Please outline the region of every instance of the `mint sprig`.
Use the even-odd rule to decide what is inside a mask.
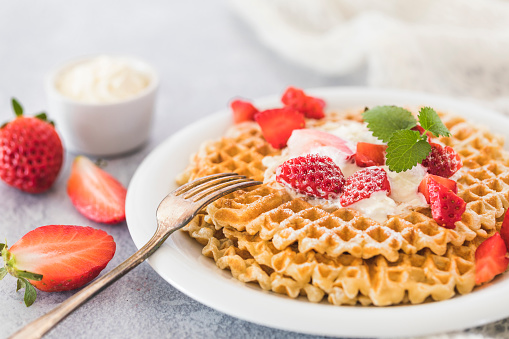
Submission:
[[[436,137],[441,136],[450,136],[450,132],[440,119],[435,110],[429,107],[424,107],[420,109],[418,116],[418,120],[413,116],[411,112],[403,108],[395,106],[378,106],[364,112],[362,116],[372,134],[379,139],[387,143],[386,158],[386,163],[390,171],[400,172],[408,170],[420,163],[428,156],[431,151],[431,146],[428,140],[427,133],[429,132]],[[418,131],[410,130],[418,124],[425,130],[421,135]]]

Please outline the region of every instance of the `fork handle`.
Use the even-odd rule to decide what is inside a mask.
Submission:
[[[103,276],[79,291],[48,313],[33,321],[13,334],[9,339],[31,339],[40,338],[68,315],[80,306],[107,287],[122,277],[131,270],[147,259],[152,253],[156,251],[172,232],[165,234],[161,234],[158,229],[152,238],[139,250],[119,265]]]

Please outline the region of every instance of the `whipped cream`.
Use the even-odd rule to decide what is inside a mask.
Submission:
[[[92,103],[110,103],[125,100],[135,96],[140,93],[149,86],[151,79],[149,75],[134,67],[132,62],[120,57],[99,56],[76,64],[63,70],[57,78],[55,84],[58,91],[62,94],[70,98],[81,102]]]

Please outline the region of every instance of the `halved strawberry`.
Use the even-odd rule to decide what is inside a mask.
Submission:
[[[460,221],[466,208],[466,204],[464,200],[455,194],[452,190],[432,179],[429,179],[428,184],[428,191],[433,219],[441,226],[451,229],[455,229],[455,222]]]
[[[428,172],[432,174],[446,178],[450,177],[459,170],[462,166],[462,162],[459,154],[454,151],[454,149],[449,146],[443,146],[439,144],[435,143],[430,143],[431,147],[431,151],[427,157],[422,161],[422,165],[428,168]]]
[[[293,87],[288,87],[284,93],[281,99],[285,106],[291,108],[300,112],[305,115],[306,118],[317,119],[322,119],[325,115],[324,110],[325,104],[324,100],[306,95],[303,90]]]
[[[340,198],[340,202],[343,207],[348,206],[363,199],[369,198],[374,193],[380,191],[386,191],[387,195],[390,195],[391,189],[387,174],[384,169],[377,167],[370,167],[363,169],[356,172],[346,179],[346,183],[343,188],[343,193]]]
[[[235,100],[231,102],[230,106],[233,112],[233,119],[235,124],[240,123],[246,121],[254,121],[254,115],[260,111],[256,108],[249,102],[241,100]]]
[[[429,190],[429,184],[431,180],[433,180],[438,183],[444,186],[448,189],[457,194],[457,183],[453,180],[430,174],[428,172],[419,185],[418,190],[418,192],[422,193],[426,199],[426,200],[428,204],[430,203]]]
[[[104,269],[115,253],[116,247],[113,238],[104,231],[88,227],[64,225],[50,225],[36,228],[25,235],[9,249],[6,244],[0,244],[1,252],[5,267],[0,269],[0,278],[8,272],[18,279],[18,288],[25,288],[25,303],[29,306],[34,302],[36,295],[33,285],[40,290],[50,292],[71,290],[82,286],[93,279]]]
[[[73,162],[70,176],[67,185],[67,191],[72,203],[82,215],[94,221],[104,223],[117,223],[125,220],[125,201],[127,191],[124,186],[109,174],[100,168],[87,158],[83,156],[77,156]]]
[[[475,275],[475,283],[478,285],[492,280],[497,275],[505,272],[509,264],[509,258],[507,258],[507,248],[502,238],[499,233],[495,233],[494,235],[487,239],[476,249],[475,256],[475,266],[476,270]]]
[[[355,156],[356,165],[360,167],[379,166],[385,165],[385,150],[387,149],[387,145],[383,145],[361,142],[357,143],[357,148]]]
[[[262,111],[256,114],[255,117],[256,122],[260,125],[263,135],[268,142],[275,148],[281,149],[285,147],[289,138],[294,130],[305,128],[305,120],[302,114],[295,110],[287,108],[278,108],[276,109],[271,109]]]
[[[345,179],[341,170],[329,157],[313,154],[290,159],[285,162],[276,169],[276,180],[281,183],[291,187],[300,193],[306,195],[325,199],[336,198],[340,193],[345,182]]]
[[[333,134],[315,129],[298,129],[293,131],[288,141],[288,147],[291,154],[305,154],[309,152],[314,148],[325,146],[330,146],[335,148],[345,155],[345,159],[351,157],[354,153],[347,141]]]
[[[509,249],[509,213],[506,211],[502,225],[500,230],[500,234],[505,243],[507,248]]]

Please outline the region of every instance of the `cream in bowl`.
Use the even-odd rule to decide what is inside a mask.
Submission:
[[[83,58],[71,61],[53,71],[48,78],[47,87],[50,114],[55,119],[57,128],[61,133],[66,149],[74,153],[82,153],[99,156],[108,156],[127,152],[140,146],[148,137],[150,130],[156,93],[158,86],[158,78],[152,67],[143,61],[131,57],[102,55],[93,57]]]

